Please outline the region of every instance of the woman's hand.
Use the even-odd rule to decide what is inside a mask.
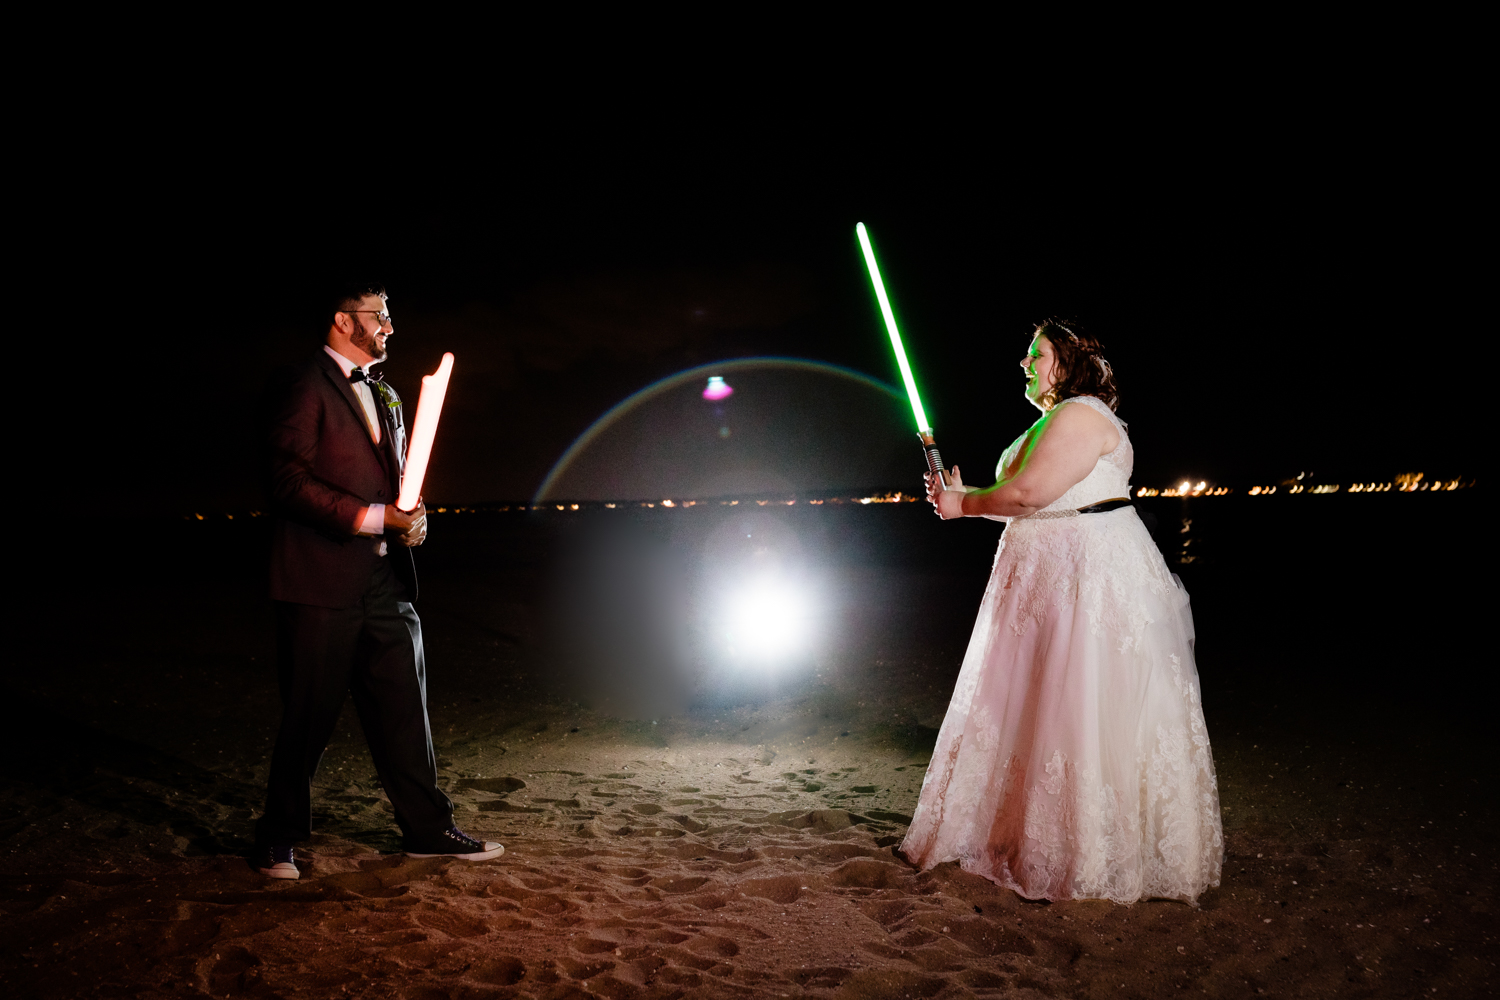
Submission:
[[[955,465],[950,473],[951,487],[944,491],[941,480],[936,474],[926,474],[927,495],[937,514],[945,520],[964,516],[962,508],[962,498],[968,490],[962,483],[959,467]]]

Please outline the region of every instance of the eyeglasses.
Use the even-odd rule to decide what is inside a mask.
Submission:
[[[387,311],[381,310],[351,309],[344,309],[338,311],[351,314],[362,313],[369,313],[374,315],[381,326],[385,326],[391,324],[391,316]]]

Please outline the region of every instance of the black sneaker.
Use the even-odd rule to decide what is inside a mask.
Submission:
[[[480,841],[465,834],[454,825],[436,838],[436,842],[421,845],[417,851],[409,848],[404,851],[407,857],[418,858],[451,857],[468,861],[479,861],[488,860],[501,856],[504,852],[504,846],[498,842]]]
[[[295,864],[293,847],[288,844],[274,844],[266,847],[258,848],[255,858],[257,869],[261,874],[278,879],[298,879],[300,874]]]

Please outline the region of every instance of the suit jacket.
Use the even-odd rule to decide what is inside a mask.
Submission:
[[[323,350],[311,362],[292,371],[273,396],[269,442],[271,508],[274,519],[270,581],[271,599],[332,608],[350,607],[363,596],[380,558],[386,558],[408,591],[408,601],[417,599],[417,583],[411,551],[394,534],[387,536],[387,557],[377,555],[378,539],[353,533],[360,510],[373,503],[392,504],[399,493],[405,453],[405,432],[399,399],[389,386],[375,392],[376,407],[382,421],[382,442],[377,446],[371,437],[361,403],[337,363]]]

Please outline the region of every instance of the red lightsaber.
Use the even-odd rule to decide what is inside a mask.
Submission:
[[[444,354],[437,371],[422,378],[422,387],[412,428],[412,435],[406,462],[402,486],[397,503],[398,509],[409,513],[418,506],[436,432],[454,361],[454,355],[449,352]]]

